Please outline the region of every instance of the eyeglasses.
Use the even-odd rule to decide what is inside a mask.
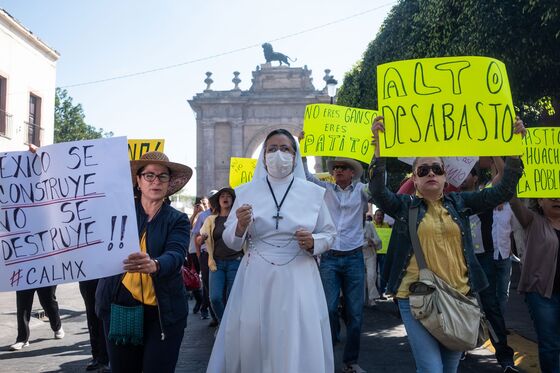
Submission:
[[[351,166],[347,165],[335,165],[334,167],[333,165],[333,170],[344,170],[342,171],[347,170],[353,170],[353,168]]]
[[[157,174],[149,172],[139,174],[148,182],[153,182],[157,178],[161,183],[165,183],[169,182],[171,176],[167,173]]]
[[[293,154],[294,152],[292,148],[290,146],[286,145],[276,146],[278,145],[271,145],[266,148],[266,153],[273,153],[279,150],[284,153],[288,152]]]
[[[421,165],[417,167],[416,171],[416,175],[419,177],[424,177],[428,175],[430,171],[431,170],[435,175],[439,175],[440,176],[445,174],[445,171],[442,165],[437,163],[435,163],[431,165]]]

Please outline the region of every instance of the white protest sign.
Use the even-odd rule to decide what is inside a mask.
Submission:
[[[29,152],[0,152],[0,244],[2,255],[0,263],[0,291],[14,291],[98,278],[123,273],[123,260],[131,253],[139,250],[137,226],[126,137],[105,139],[63,143],[41,147],[36,154]]]
[[[477,161],[478,161],[479,157],[442,157],[445,167],[446,174],[446,178],[447,182],[456,187],[460,187],[463,182],[466,178],[470,171],[474,166]],[[412,165],[415,158],[397,158],[406,164]]]

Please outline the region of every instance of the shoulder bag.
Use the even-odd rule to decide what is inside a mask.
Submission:
[[[452,351],[467,351],[475,348],[488,339],[488,331],[485,317],[476,298],[471,296],[465,296],[453,288],[429,269],[427,268],[425,258],[422,251],[418,237],[416,223],[417,223],[418,207],[409,209],[409,231],[416,259],[420,270],[419,281],[410,284],[410,292],[409,299],[411,312],[414,318],[420,321],[423,326],[443,345]]]
[[[122,281],[127,272],[125,272],[118,283],[116,291],[114,293],[110,313],[110,321],[108,339],[112,341],[117,345],[143,345],[144,314],[143,295],[143,285],[142,276],[140,273],[140,280],[142,296],[142,303],[138,302],[130,295],[136,305],[129,305],[132,301],[119,301],[118,297],[119,291],[122,286]],[[126,305],[121,304],[126,302]]]
[[[187,290],[196,290],[200,289],[201,285],[200,278],[194,267],[193,261],[188,261],[188,264],[182,266],[182,274],[184,285]]]

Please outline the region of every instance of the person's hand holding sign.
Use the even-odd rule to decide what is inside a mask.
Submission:
[[[372,131],[372,145],[376,146],[375,147],[375,151],[374,154],[375,158],[379,158],[380,157],[379,148],[379,131],[385,132],[384,122],[383,124],[384,117],[383,116],[379,116],[374,119],[374,122],[371,129]]]
[[[129,255],[128,258],[123,261],[124,265],[123,269],[128,272],[135,273],[144,273],[149,274],[157,272],[158,268],[158,264],[156,260],[151,259],[147,253],[141,252],[137,252]]]
[[[525,127],[523,122],[520,118],[519,116],[516,116],[514,124],[514,133],[517,134],[521,134],[523,138],[524,137],[525,137],[527,133],[527,129]]]
[[[519,116],[516,116],[515,120],[513,124],[513,133],[516,134],[521,134],[523,138],[524,137],[526,136],[527,130],[525,127],[523,122]],[[516,156],[512,156],[512,158],[520,158],[521,154]]]

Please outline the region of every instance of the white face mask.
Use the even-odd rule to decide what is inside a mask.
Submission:
[[[266,164],[267,172],[272,176],[276,178],[283,178],[289,175],[293,170],[294,156],[288,152],[283,152],[279,150],[275,152],[266,154]]]

